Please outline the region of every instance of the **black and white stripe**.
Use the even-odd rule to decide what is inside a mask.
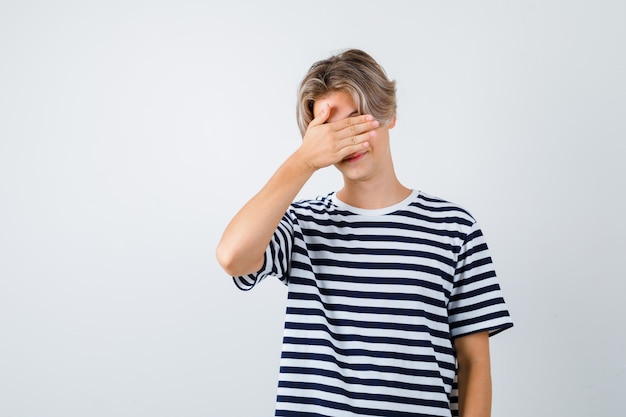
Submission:
[[[456,363],[452,342],[454,338],[477,332],[488,331],[493,334],[512,326],[482,233],[471,215],[457,205],[415,191],[409,198],[397,205],[383,210],[363,210],[346,205],[332,194],[326,197],[294,203],[281,222],[266,252],[264,267],[256,274],[234,278],[238,287],[247,291],[267,276],[275,275],[289,286],[276,412],[276,416],[451,416],[456,414],[456,392],[453,388],[456,374]]]

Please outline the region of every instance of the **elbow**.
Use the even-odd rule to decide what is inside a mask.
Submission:
[[[261,269],[264,261],[264,254],[258,259],[248,259],[235,249],[230,249],[226,246],[220,243],[216,249],[216,259],[224,271],[229,275],[234,277],[246,275],[254,273]]]
[[[236,269],[237,263],[235,259],[235,254],[231,251],[226,249],[221,243],[216,249],[216,258],[219,264],[226,273],[231,276],[238,276]]]

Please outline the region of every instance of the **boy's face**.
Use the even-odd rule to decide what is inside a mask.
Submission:
[[[372,180],[377,178],[384,179],[387,174],[394,174],[389,145],[389,130],[395,126],[395,117],[389,124],[375,128],[375,136],[368,141],[370,145],[367,149],[350,155],[334,165],[343,174],[345,183]],[[324,105],[329,104],[330,114],[327,123],[339,121],[349,117],[358,116],[359,112],[355,102],[349,94],[341,91],[335,91],[327,94],[315,100],[313,108],[314,117],[317,117]]]

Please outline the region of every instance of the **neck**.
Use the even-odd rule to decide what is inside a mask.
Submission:
[[[400,183],[393,171],[387,178],[375,178],[359,181],[353,181],[348,179],[344,179],[344,186],[337,194],[339,199],[349,205],[365,209],[376,209],[388,207],[398,203],[408,197],[411,192],[411,190]]]

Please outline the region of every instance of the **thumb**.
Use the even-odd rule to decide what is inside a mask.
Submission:
[[[323,124],[328,120],[330,113],[330,108],[329,104],[325,104],[317,116],[310,122],[309,127],[311,127]]]

